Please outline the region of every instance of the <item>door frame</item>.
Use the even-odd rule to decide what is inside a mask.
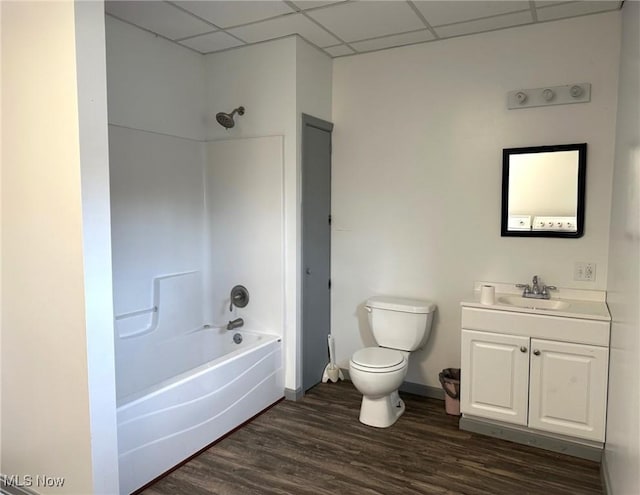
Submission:
[[[312,127],[332,134],[334,124],[330,122],[301,112],[301,126],[300,137],[301,141],[300,154],[299,185],[299,205],[300,205],[298,222],[299,232],[299,261],[297,271],[299,305],[298,306],[298,326],[299,330],[296,348],[297,360],[298,366],[296,372],[296,381],[298,385],[296,390],[294,399],[297,400],[303,397],[305,393],[303,382],[303,369],[304,365],[303,352],[303,340],[304,338],[302,325],[305,308],[304,305],[304,259],[303,255],[304,251],[303,238],[304,240],[303,223],[304,206],[303,187],[305,136],[305,128]],[[332,140],[331,138],[330,156],[331,158],[330,171],[332,167]],[[331,315],[328,316],[330,321]],[[329,247],[331,250],[331,243]]]

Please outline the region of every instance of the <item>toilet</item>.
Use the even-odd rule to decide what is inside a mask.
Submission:
[[[369,347],[356,351],[351,358],[349,365],[351,381],[359,392],[363,394],[359,418],[362,423],[373,427],[384,428],[393,425],[405,410],[404,402],[399,398],[398,390],[407,373],[409,353],[421,348],[426,342],[429,336],[436,305],[431,301],[384,296],[376,296],[368,299],[365,306],[368,313],[369,323],[378,347]]]

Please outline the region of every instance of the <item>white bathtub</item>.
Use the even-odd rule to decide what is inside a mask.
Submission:
[[[117,414],[120,486],[121,494],[131,493],[222,436],[283,397],[282,347],[280,337],[242,330],[232,331],[216,328],[204,328],[172,339],[155,346],[153,352],[139,353],[135,367],[137,375],[125,393],[119,393]],[[239,332],[243,338],[242,344],[233,343],[233,336]]]

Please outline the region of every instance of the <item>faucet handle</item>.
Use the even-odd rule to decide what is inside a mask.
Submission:
[[[542,291],[542,295],[548,295],[548,292],[551,291],[556,291],[558,290],[556,286],[543,286]]]
[[[516,284],[515,286],[518,288],[524,289],[524,294],[527,294],[531,292],[531,289],[529,285],[527,284]]]

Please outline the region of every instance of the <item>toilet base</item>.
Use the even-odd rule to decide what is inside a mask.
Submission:
[[[397,390],[388,395],[378,398],[370,398],[363,395],[359,419],[360,422],[369,426],[380,428],[386,428],[392,426],[405,411],[405,404],[400,398]]]

